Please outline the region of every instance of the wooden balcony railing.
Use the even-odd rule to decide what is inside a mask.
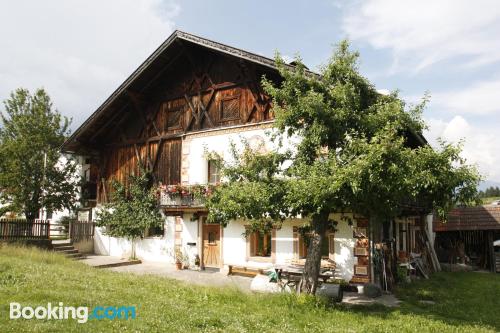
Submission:
[[[159,200],[160,206],[175,207],[202,207],[205,205],[206,199],[213,191],[214,185],[209,184],[207,185],[164,185],[159,187]]]

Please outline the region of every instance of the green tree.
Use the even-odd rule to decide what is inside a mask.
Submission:
[[[110,203],[106,204],[101,211],[98,212],[96,222],[97,226],[106,228],[105,234],[115,237],[123,237],[131,241],[132,245],[132,249],[131,258],[135,258],[135,246],[136,240],[143,237],[147,229],[161,226],[164,222],[159,210],[155,189],[151,186],[150,173],[143,171],[138,175],[130,175],[128,187],[114,179],[112,184],[113,190]]]
[[[272,111],[275,116],[273,139],[277,148],[266,154],[261,154],[244,142],[242,150],[233,145],[231,162],[219,159],[226,181],[208,201],[209,221],[226,224],[235,219],[244,219],[263,229],[280,225],[286,218],[300,216],[309,222],[310,235],[305,267],[300,286],[302,292],[315,293],[320,267],[322,242],[327,229],[339,222],[331,220],[331,213],[354,212],[368,217],[373,225],[386,222],[401,214],[404,202],[423,202],[443,216],[457,202],[468,203],[476,199],[479,176],[475,168],[467,165],[460,155],[461,147],[442,142],[439,149],[435,150],[425,144],[420,134],[425,127],[421,114],[427,98],[415,106],[406,106],[396,92],[387,96],[379,94],[371,83],[358,72],[358,53],[349,51],[348,43],[344,41],[339,44],[331,59],[321,70],[321,75],[311,74],[297,57],[295,67],[287,66],[278,54],[276,58],[277,67],[283,79],[278,85],[263,78],[264,89],[273,99]],[[301,138],[293,141],[289,150],[285,148],[284,139]]]
[[[18,89],[10,94],[10,98],[4,101],[5,110],[0,115],[2,123],[0,130],[0,191],[0,200],[8,204],[9,211],[23,212],[28,220],[34,219],[42,207],[49,211],[74,208],[77,198],[79,179],[77,175],[77,164],[69,158],[61,158],[59,148],[69,134],[70,120],[54,110],[49,95],[42,89],[37,89],[33,95],[27,89]]]

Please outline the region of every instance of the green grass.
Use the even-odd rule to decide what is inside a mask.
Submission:
[[[190,332],[204,331],[239,332],[467,332],[500,331],[500,274],[478,273],[445,273],[435,274],[432,279],[412,284],[397,292],[403,301],[401,308],[391,309],[380,306],[362,307],[328,306],[310,297],[298,297],[290,295],[251,295],[228,289],[219,289],[187,285],[173,280],[151,276],[139,276],[94,269],[78,262],[70,261],[57,254],[32,249],[4,246],[0,248],[0,332]],[[122,320],[91,320],[84,324],[79,324],[74,320],[9,320],[8,315],[10,301],[33,306],[62,302],[66,305],[93,307],[97,305],[136,305],[138,310],[136,319]],[[423,304],[418,300],[431,300],[437,303],[432,305]]]
[[[493,202],[493,201],[500,200],[500,197],[496,196],[492,197],[486,197],[481,199],[483,205],[489,204]]]

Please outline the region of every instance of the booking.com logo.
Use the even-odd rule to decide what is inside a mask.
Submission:
[[[76,319],[78,323],[85,323],[89,320],[101,320],[106,319],[110,320],[119,319],[136,319],[136,306],[96,306],[90,312],[88,307],[82,306],[78,307],[66,306],[60,301],[57,306],[53,306],[50,302],[45,306],[38,306],[34,308],[30,306],[21,306],[21,303],[12,302],[10,305],[10,312],[9,310],[10,319],[30,319],[49,320],[53,319],[57,320],[68,319]]]

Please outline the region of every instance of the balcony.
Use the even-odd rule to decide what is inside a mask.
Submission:
[[[161,207],[166,207],[181,208],[190,207],[195,208],[199,207],[201,208],[205,206],[206,199],[213,191],[214,185],[206,184],[208,185],[160,185],[158,190],[159,194],[159,203]]]

